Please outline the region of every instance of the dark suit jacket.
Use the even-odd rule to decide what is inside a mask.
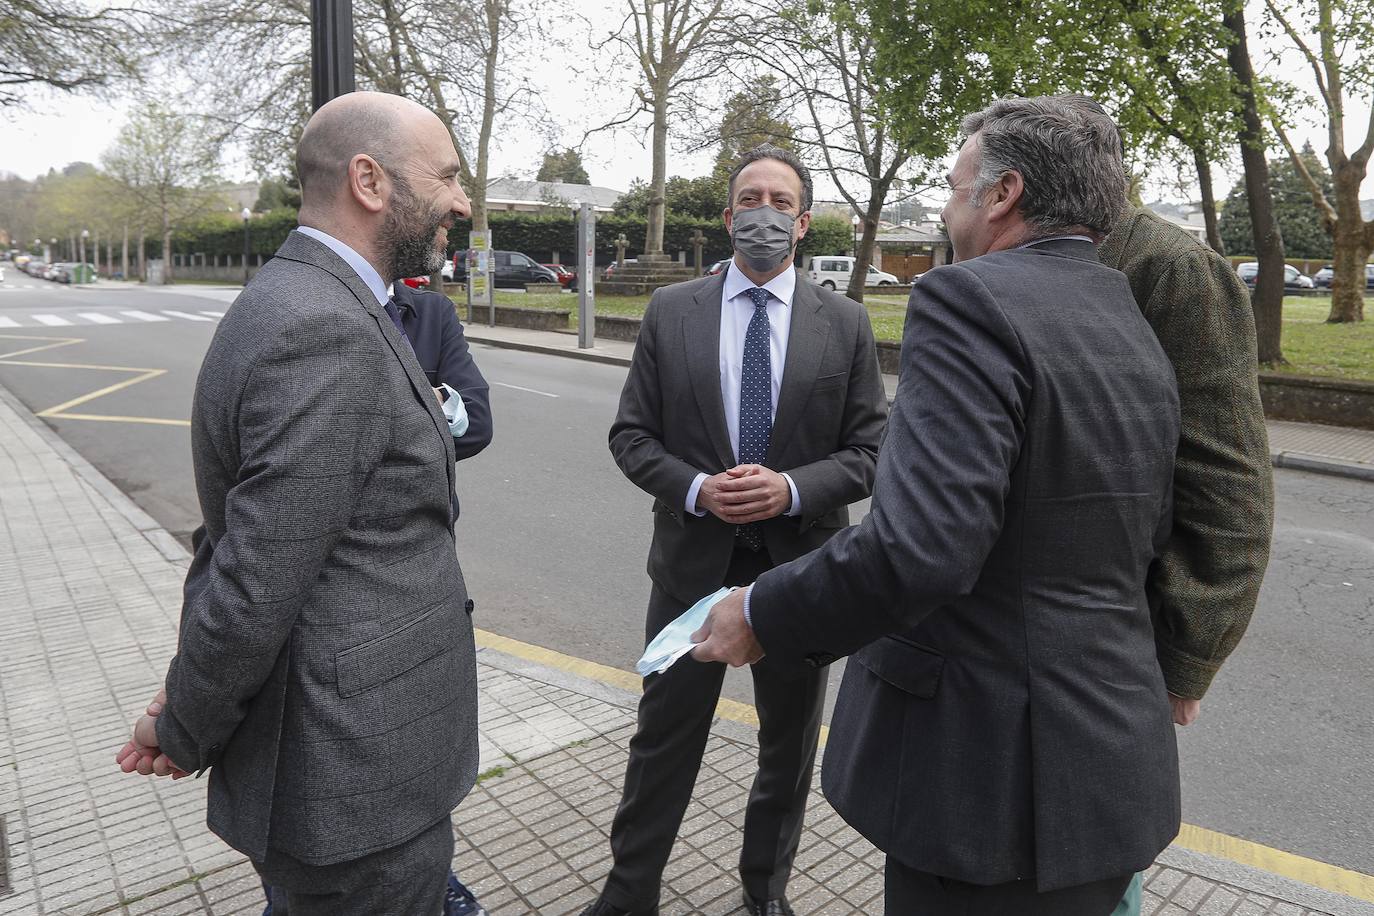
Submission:
[[[393,286],[393,298],[400,310],[403,324],[422,369],[433,388],[444,382],[461,394],[470,424],[464,435],[454,440],[455,457],[459,461],[475,456],[490,444],[493,432],[488,385],[473,359],[452,301],[438,292],[415,290],[399,282]]]
[[[1148,586],[1154,612],[1157,649],[1168,689],[1181,696],[1201,699],[1217,671],[1243,636],[1256,604],[1268,559],[1273,517],[1272,467],[1257,375],[1256,336],[1249,292],[1228,261],[1178,228],[1148,211],[1135,209],[1124,216],[1098,251],[1103,263],[1126,274],[1136,301],[1177,373],[1180,397],[1181,433],[1174,478],[1173,531]]]
[[[475,649],[449,515],[454,466],[453,439],[420,366],[371,292],[341,259],[314,239],[293,231],[276,255],[246,287],[217,328],[197,381],[192,413],[193,460],[204,524],[194,537],[195,554],[186,580],[178,649],[166,675],[167,705],[156,721],[161,749],[184,770],[211,768],[207,823],[231,846],[260,861],[271,847],[309,864],[337,863],[400,844],[449,814],[474,783],[478,763]]]
[[[721,586],[734,548],[736,528],[709,514],[701,517],[685,513],[685,498],[697,473],[715,474],[739,464],[731,450],[718,370],[723,273],[656,290],[646,311],[608,444],[616,462],[630,480],[654,497],[654,534],[648,561],[649,576],[668,594],[687,605]],[[803,510],[799,517],[778,517],[761,523],[767,548],[774,563],[806,554],[848,523],[847,505],[868,496],[886,412],[886,402],[870,324],[864,307],[798,277],[792,305],[789,343],[765,466],[792,476]]]
[[[1165,539],[1179,421],[1174,375],[1121,274],[1100,265],[1090,243],[1068,240],[993,254],[930,271],[913,288],[903,344],[901,379],[880,458],[870,515],[810,556],[763,574],[751,592],[752,625],[772,665],[803,668],[853,653],[833,715],[823,774],[825,793],[840,813],[880,848],[910,867],[982,885],[1034,877],[1042,891],[1143,870],[1179,828],[1179,785],[1175,738],[1146,598],[1145,578]]]

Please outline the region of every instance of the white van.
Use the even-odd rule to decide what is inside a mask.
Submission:
[[[842,289],[848,287],[855,259],[851,256],[816,256],[812,260],[808,275],[812,281],[831,290]],[[865,286],[894,286],[899,282],[896,276],[879,270],[870,263]]]

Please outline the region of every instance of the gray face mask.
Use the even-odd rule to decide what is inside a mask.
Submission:
[[[734,211],[732,221],[732,239],[735,251],[749,268],[760,273],[768,272],[778,267],[791,257],[794,243],[793,234],[797,218],[770,206],[761,206],[748,209]]]

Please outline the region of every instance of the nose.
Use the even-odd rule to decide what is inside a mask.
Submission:
[[[471,214],[471,204],[469,199],[460,184],[455,181],[454,187],[455,191],[454,199],[451,209],[453,213],[457,214],[459,218],[466,219],[470,218]]]

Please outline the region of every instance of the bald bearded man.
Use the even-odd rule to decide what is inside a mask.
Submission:
[[[187,576],[178,648],[161,692],[118,757],[124,771],[173,776],[210,771],[207,822],[214,832],[249,858],[273,891],[274,916],[436,916],[441,910],[453,843],[450,813],[472,788],[478,767],[475,655],[468,597],[452,540],[454,439],[386,290],[393,281],[439,269],[453,220],[468,216],[469,204],[457,181],[458,157],[446,128],[430,111],[396,96],[357,92],[331,101],[310,118],[296,160],[302,187],[300,225],[232,305],[216,332],[197,382],[192,416],[193,459],[204,524],[193,537],[195,555]]]

